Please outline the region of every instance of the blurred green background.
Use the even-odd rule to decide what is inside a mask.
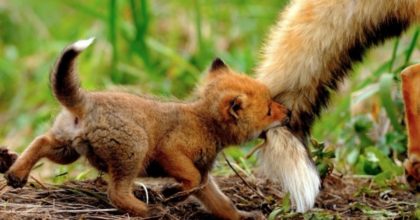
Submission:
[[[245,1],[239,0],[223,1],[185,0],[171,1],[155,0],[151,1],[141,0],[64,0],[60,1],[50,0],[0,0],[0,144],[20,152],[38,135],[47,131],[60,108],[50,93],[49,73],[60,51],[71,42],[93,36],[97,41],[79,58],[79,70],[83,88],[90,90],[112,89],[129,91],[135,93],[151,93],[158,96],[184,98],[190,93],[206,68],[215,57],[221,57],[234,69],[252,75],[259,58],[259,52],[271,25],[275,23],[279,13],[289,0]],[[368,53],[363,63],[355,66],[351,79],[343,83],[338,94],[334,96],[330,108],[317,123],[313,130],[314,142],[313,153],[321,170],[334,164],[339,172],[377,176],[380,183],[402,174],[401,163],[404,159],[406,142],[401,97],[399,90],[399,73],[402,68],[420,59],[417,40],[418,28],[414,27],[400,38],[391,40]],[[95,172],[84,166],[85,160],[70,166],[52,166],[43,162],[36,175],[52,178],[54,182],[76,177],[81,179]],[[243,157],[254,142],[242,148],[228,149],[227,154],[246,172],[250,172],[256,158],[246,161]],[[215,171],[225,173],[222,164]]]

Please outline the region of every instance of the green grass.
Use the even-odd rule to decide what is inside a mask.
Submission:
[[[49,73],[60,51],[67,45],[77,40],[95,36],[96,40],[94,45],[81,55],[78,67],[83,88],[90,90],[121,89],[139,93],[151,93],[158,96],[184,98],[190,93],[211,61],[216,57],[221,57],[231,66],[237,70],[251,74],[266,33],[286,1],[273,1],[261,2],[184,0],[180,1],[114,0],[75,1],[71,0],[58,1],[48,0],[42,2],[31,0],[15,0],[0,4],[0,54],[0,133],[0,143],[20,152],[28,145],[33,138],[47,131],[60,107],[51,94],[49,84]],[[44,175],[59,175],[68,172],[67,168],[53,166],[52,174]],[[69,169],[83,170],[83,162],[69,167]],[[42,167],[50,167],[48,161]],[[40,173],[46,169],[38,168]]]

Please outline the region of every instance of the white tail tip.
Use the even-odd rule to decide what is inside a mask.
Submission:
[[[260,156],[260,165],[259,170],[262,175],[276,182],[280,183],[285,191],[290,192],[291,199],[296,208],[297,212],[305,212],[310,209],[313,208],[319,191],[321,182],[315,166],[309,158],[305,148],[301,142],[285,127],[281,127],[270,129],[267,133],[266,145],[262,148]]]
[[[83,40],[80,40],[72,44],[70,47],[77,51],[81,51],[85,49],[92,44],[95,39],[96,38],[92,37],[91,38]]]

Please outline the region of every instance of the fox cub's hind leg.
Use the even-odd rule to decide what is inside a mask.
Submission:
[[[111,178],[108,187],[108,196],[113,205],[114,205],[120,209],[125,211],[129,213],[134,216],[147,217],[148,213],[147,205],[143,202],[137,199],[133,194],[132,185],[136,177],[136,173],[131,170],[122,170],[111,166],[110,172]]]
[[[106,161],[109,168],[110,179],[108,187],[108,196],[113,205],[129,213],[134,216],[138,216],[145,217],[148,215],[148,209],[146,204],[135,197],[133,193],[132,186],[135,178],[136,178],[144,163],[145,157],[146,154],[137,152],[138,153],[130,152],[130,149],[137,149],[127,147],[120,147],[127,150],[126,154],[118,154],[113,151],[116,148],[110,148],[110,153],[114,152],[114,156],[115,157],[106,157],[109,158],[113,158]],[[123,155],[129,155],[130,158],[127,158]]]
[[[118,208],[128,213],[133,216],[137,216],[146,217],[148,214],[148,209],[146,204],[139,200],[134,196],[132,187],[134,180],[142,170],[147,162],[146,160],[149,147],[148,144],[145,131],[137,128],[130,123],[126,123],[125,126],[119,126],[118,129],[112,126],[107,129],[109,130],[94,129],[92,133],[89,134],[92,151],[96,158],[100,158],[106,165],[110,177],[108,184],[108,197],[112,204]]]
[[[56,140],[51,134],[47,133],[36,138],[16,161],[10,168],[5,175],[8,185],[16,188],[24,186],[27,181],[27,179],[32,168],[41,158],[46,157],[54,162],[62,164],[68,164],[73,162],[78,159],[80,155],[72,148]]]

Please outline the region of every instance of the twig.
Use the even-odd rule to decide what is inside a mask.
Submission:
[[[10,187],[5,183],[4,183],[0,185],[0,197],[10,189]]]
[[[86,195],[88,196],[92,196],[97,199],[98,199],[102,202],[108,205],[111,205],[106,197],[104,199],[104,196],[99,193],[92,191],[79,188],[72,187],[64,185],[63,185],[59,187],[67,190],[76,194]]]
[[[31,204],[26,204],[14,203],[8,202],[1,205],[4,207],[10,207],[17,208],[15,207],[20,208],[18,207],[25,208],[43,208],[46,206],[42,207],[44,206],[36,204],[35,205]]]
[[[244,179],[243,178],[232,165],[228,159],[227,158],[224,152],[222,152],[222,154],[224,158],[228,165],[233,171],[241,180],[244,184],[259,196],[265,200],[265,196],[261,193],[259,192],[255,189]]]
[[[206,184],[202,184],[197,187],[193,188],[189,190],[183,191],[178,192],[171,196],[167,198],[162,202],[165,203],[165,204],[174,200],[178,198],[184,197],[188,197],[188,196],[193,194],[203,189],[205,185]]]
[[[107,209],[87,209],[71,210],[52,210],[53,212],[58,213],[83,213],[90,212],[88,213],[95,212],[114,212],[119,210],[115,208],[109,208]]]
[[[47,189],[47,187],[39,180],[32,175],[30,175],[31,180],[32,179],[37,183],[44,189]]]
[[[149,204],[149,195],[147,187],[142,183],[140,182],[138,182],[145,192],[146,200],[146,204]]]
[[[123,217],[125,216],[102,216],[86,215],[82,215],[84,216],[78,219],[87,219],[94,220],[92,219],[108,220],[119,219],[117,220],[124,219],[129,219],[128,217],[124,218]]]
[[[265,145],[265,142],[262,143],[253,147],[250,151],[251,152],[249,152],[245,155],[245,159],[249,159],[254,153]]]

